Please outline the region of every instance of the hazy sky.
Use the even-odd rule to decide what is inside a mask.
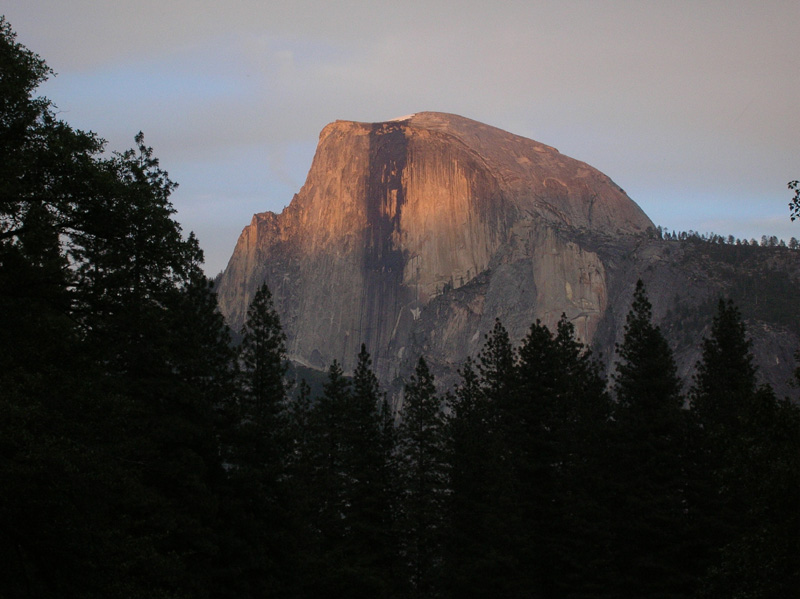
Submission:
[[[61,117],[76,127],[98,132],[112,150],[126,150],[140,129],[171,177],[181,185],[173,197],[183,229],[195,230],[206,253],[207,272],[212,275],[225,267],[239,234],[254,212],[281,211],[304,182],[321,128],[335,119],[378,121],[425,110],[456,113],[543,142],[606,173],[630,195],[656,223],[669,228],[760,238],[762,234],[800,237],[800,224],[789,222],[787,181],[800,177],[800,1],[550,1],[311,1],[239,0],[1,0],[0,7],[24,44],[41,55],[59,75],[39,90],[57,104]]]

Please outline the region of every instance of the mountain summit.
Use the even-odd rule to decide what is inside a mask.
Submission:
[[[307,181],[281,214],[259,213],[243,231],[218,287],[219,306],[232,327],[239,329],[255,291],[266,280],[288,337],[287,348],[291,360],[323,370],[334,358],[350,371],[362,342],[373,357],[376,373],[386,383],[402,373],[404,363],[424,353],[438,370],[454,370],[466,356],[476,354],[496,318],[500,317],[514,339],[520,339],[537,318],[552,328],[563,313],[575,324],[578,337],[590,343],[602,327],[605,342],[614,345],[609,328],[627,308],[609,312],[609,297],[627,298],[646,264],[627,262],[654,227],[649,218],[609,177],[583,162],[565,156],[549,146],[454,114],[423,112],[380,123],[337,121],[323,128]],[[680,283],[678,271],[663,288]]]

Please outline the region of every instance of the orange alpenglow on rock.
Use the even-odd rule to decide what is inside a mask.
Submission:
[[[546,145],[456,115],[423,112],[380,123],[337,121],[324,127],[306,182],[281,214],[258,213],[242,233],[218,287],[220,309],[234,329],[240,328],[249,303],[261,282],[267,280],[286,334],[290,359],[321,370],[336,358],[347,371],[353,368],[361,343],[366,343],[379,378],[388,383],[400,373],[403,361],[422,353],[434,356],[433,363],[458,366],[466,356],[477,352],[497,316],[518,339],[537,317],[552,329],[563,312],[571,319],[581,340],[592,340],[608,301],[607,267],[587,240],[642,235],[653,223],[619,186],[601,172]]]

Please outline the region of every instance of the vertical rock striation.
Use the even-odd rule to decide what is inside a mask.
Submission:
[[[641,234],[654,225],[635,203],[608,177],[586,164],[562,155],[549,146],[458,116],[439,113],[420,113],[384,123],[333,122],[323,129],[307,181],[281,214],[259,213],[243,231],[217,289],[221,310],[233,327],[238,329],[258,285],[267,280],[287,334],[291,359],[316,368],[324,368],[335,358],[350,370],[362,342],[366,343],[384,383],[396,376],[411,353],[435,350],[437,364],[455,365],[478,348],[495,317],[501,317],[511,331],[524,330],[537,318],[552,326],[565,312],[585,340],[591,341],[608,304],[608,273],[602,258],[582,240],[600,236],[622,237]]]

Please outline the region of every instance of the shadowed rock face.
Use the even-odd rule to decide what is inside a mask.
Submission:
[[[388,383],[421,351],[435,351],[438,365],[456,365],[479,349],[496,316],[514,333],[525,330],[537,317],[550,326],[565,312],[584,340],[591,341],[606,310],[609,295],[607,265],[582,239],[597,236],[620,238],[641,234],[653,224],[635,203],[608,177],[586,164],[562,155],[551,147],[458,116],[438,113],[420,113],[398,120],[372,124],[338,121],[324,127],[306,183],[282,214],[260,213],[243,231],[218,287],[219,306],[233,328],[240,328],[249,303],[262,281],[267,280],[286,331],[291,359],[321,369],[335,359],[351,370],[361,343],[367,343],[379,378]]]

